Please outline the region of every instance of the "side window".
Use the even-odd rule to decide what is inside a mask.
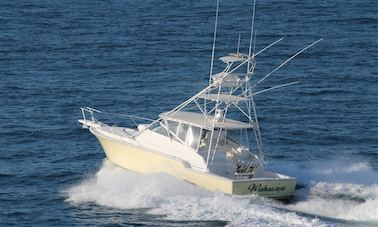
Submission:
[[[185,143],[195,149],[197,149],[198,144],[199,142],[201,130],[202,129],[194,126],[190,126],[187,133],[187,137],[186,138]]]
[[[170,131],[174,134],[176,134],[179,123],[177,122],[171,121],[167,121],[168,127]]]
[[[173,121],[167,121],[168,127],[171,133],[175,135],[173,138],[176,136],[185,144],[190,146],[196,150],[199,144],[199,142],[201,138],[201,128],[193,126],[190,126],[184,123],[180,123]]]
[[[152,130],[155,132],[165,136],[168,136],[167,132],[165,128],[161,126],[159,126],[154,129]]]
[[[177,131],[177,135],[182,141],[186,141],[187,132],[189,127],[188,125],[181,123],[178,128]]]

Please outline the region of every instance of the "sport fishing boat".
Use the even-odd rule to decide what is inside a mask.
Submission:
[[[313,43],[292,56],[268,74],[256,81],[254,72],[256,65],[256,56],[282,40],[281,38],[256,53],[252,49],[255,2],[253,6],[252,24],[248,54],[240,53],[240,34],[236,53],[231,53],[219,59],[226,65],[220,73],[213,74],[213,67],[217,25],[219,4],[218,0],[216,14],[214,38],[210,72],[209,85],[193,96],[171,110],[161,113],[158,118],[154,120],[128,115],[123,115],[135,123],[134,127],[120,125],[110,122],[102,121],[98,116],[112,114],[87,107],[81,108],[83,118],[79,120],[83,127],[88,129],[100,142],[108,159],[115,164],[126,169],[144,174],[151,173],[166,173],[207,189],[231,194],[242,195],[254,194],[274,198],[287,198],[293,195],[296,184],[295,178],[266,170],[264,166],[264,159],[265,153],[255,107],[254,96],[266,91],[290,85],[296,82],[279,85],[260,91],[255,91],[255,86],[261,82],[296,56],[319,41]],[[138,123],[138,121],[151,121],[148,123]]]

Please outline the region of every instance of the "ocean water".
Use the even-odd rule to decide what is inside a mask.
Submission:
[[[319,38],[324,40],[295,59],[264,82],[256,90],[292,81],[301,81],[295,85],[256,96],[257,109],[266,151],[266,167],[298,178],[299,186],[291,202],[285,203],[255,196],[232,196],[205,190],[163,174],[140,175],[120,168],[107,161],[99,144],[91,134],[80,128],[77,119],[81,117],[80,106],[89,106],[112,112],[134,114],[150,118],[179,104],[207,84],[210,61],[216,1],[169,1],[153,0],[131,1],[51,1],[45,0],[23,1],[1,0],[0,6],[0,224],[6,226],[82,226],[86,225],[184,226],[378,226],[378,3],[372,0],[348,0],[314,1],[274,0],[258,1],[255,27],[257,35],[256,51],[281,37],[286,39],[257,57],[256,79],[263,76],[297,51]],[[216,58],[235,50],[238,36],[241,33],[241,49],[246,52],[248,44],[252,1],[231,1],[221,0]],[[220,70],[222,65],[218,61],[214,70]]]

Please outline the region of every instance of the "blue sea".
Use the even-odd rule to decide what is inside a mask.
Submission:
[[[320,38],[325,39],[277,71],[257,87],[256,91],[292,81],[301,81],[298,84],[256,95],[255,99],[266,153],[266,168],[296,177],[299,181],[293,200],[285,203],[255,196],[234,196],[211,192],[163,174],[140,175],[120,168],[107,161],[99,143],[88,131],[81,128],[77,121],[81,116],[80,107],[89,106],[109,112],[133,114],[156,119],[158,114],[174,107],[208,84],[216,1],[110,0],[105,1],[1,0],[0,5],[0,225],[6,226],[265,226],[378,226],[378,2],[374,0],[339,0],[321,1],[271,0],[257,1],[255,26],[257,51],[284,36],[283,41],[258,56],[254,80],[261,78],[302,48]],[[236,50],[238,37],[241,33],[241,52],[247,52],[252,8],[252,0],[229,1],[221,0],[220,5],[216,59]],[[222,69],[222,63],[216,60],[215,73]]]

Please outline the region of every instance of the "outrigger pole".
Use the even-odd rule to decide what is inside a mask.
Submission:
[[[254,129],[254,134],[258,148],[260,156],[259,158],[263,159],[264,154],[264,150],[260,131],[255,105],[252,93],[251,82],[249,82],[247,86],[247,90],[249,94],[250,100],[246,103],[247,109],[248,107],[249,120],[251,123],[252,113],[253,110],[255,128]],[[256,4],[256,0],[253,0],[252,15],[250,38],[248,57],[255,56],[254,50],[255,51],[256,35],[254,31],[254,27]],[[249,61],[248,60],[247,73],[247,77],[250,79],[253,73],[255,65]],[[253,45],[253,53],[252,50],[252,43]],[[253,40],[254,35],[255,37]],[[257,162],[256,167],[258,164]]]
[[[249,49],[248,56],[251,57],[251,54],[254,55],[254,53],[252,53],[252,44],[254,41],[253,42],[254,29],[255,13],[256,4],[256,0],[253,1],[252,17],[251,30],[250,34],[250,38]],[[251,72],[250,71],[250,62],[248,62],[247,73]]]
[[[306,50],[313,46],[319,42],[323,40],[323,38],[320,39],[307,46],[298,52],[282,63],[269,73],[253,85],[252,88],[253,88],[263,81],[272,74],[276,71],[282,67],[297,56],[302,53]]]
[[[288,86],[299,83],[299,81],[294,81],[296,82],[291,82],[279,85],[272,87],[256,92],[252,94],[252,96],[266,92],[272,90],[279,88],[285,87]]]
[[[286,84],[280,85],[260,91],[253,94],[251,94],[251,100],[256,126],[256,131],[254,130],[258,134],[255,134],[257,142],[258,147],[260,152],[260,156],[256,163],[255,163],[254,167],[256,167],[263,161],[264,157],[264,150],[262,142],[261,136],[257,119],[255,104],[253,99],[253,95],[255,95],[261,93],[278,88],[291,85],[299,82],[292,82]],[[282,67],[294,58],[309,48],[321,41],[324,38],[322,38],[307,46],[298,52],[282,63],[277,67],[257,82],[251,87],[249,88],[251,89],[255,87],[280,68]]]

